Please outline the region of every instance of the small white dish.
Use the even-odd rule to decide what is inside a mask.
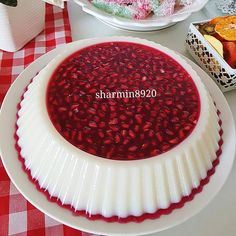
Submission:
[[[61,207],[54,203],[48,201],[46,197],[40,192],[36,188],[30,181],[25,173],[22,169],[21,164],[17,157],[17,153],[14,147],[15,143],[14,137],[17,106],[24,89],[33,77],[52,59],[59,53],[64,51],[64,47],[69,47],[75,43],[79,42],[75,42],[68,45],[60,47],[46,54],[31,64],[18,78],[11,87],[3,103],[0,115],[0,141],[0,149],[3,162],[9,176],[18,189],[25,197],[31,203],[46,214],[59,221],[64,224],[80,230],[103,235],[143,235],[161,231],[179,224],[196,214],[209,203],[222,187],[230,172],[233,163],[235,150],[235,134],[234,123],[232,115],[228,105],[223,95],[215,84],[206,73],[201,70],[197,65],[190,61],[189,62],[203,80],[222,113],[223,128],[224,132],[223,137],[224,143],[222,147],[223,152],[221,156],[220,163],[216,169],[216,173],[212,176],[210,181],[204,188],[202,192],[196,195],[194,199],[183,207],[179,209],[174,210],[171,214],[162,216],[158,219],[152,220],[146,220],[141,223],[129,223],[125,224],[115,223],[108,223],[100,220],[94,221],[90,221],[83,217],[74,216],[71,212]]]
[[[236,69],[232,68],[226,61],[213,47],[205,38],[198,29],[198,24],[203,24],[210,21],[211,20],[206,20],[198,22],[194,22],[190,24],[188,32],[186,39],[186,47],[190,54],[196,61],[212,78],[221,90],[222,92],[226,92],[231,90],[236,89]]]
[[[93,5],[87,0],[74,0],[77,4],[81,6],[84,11],[91,15],[92,15],[107,24],[121,29],[136,31],[140,31],[144,32],[147,31],[151,31],[163,29],[175,24],[176,23],[182,21],[186,19],[193,13],[199,11],[204,7],[208,0],[195,0],[193,4],[189,6],[184,7],[181,9],[176,11],[173,15],[169,16],[162,16],[164,17],[152,15],[143,20],[134,20],[121,17],[113,15],[99,9]]]

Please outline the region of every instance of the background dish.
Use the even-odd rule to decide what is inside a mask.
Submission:
[[[194,12],[200,11],[204,7],[208,0],[195,0],[193,4],[187,7],[185,7],[177,11],[171,16],[166,16],[162,17],[153,15],[148,17],[147,19],[141,20],[136,20],[128,19],[112,15],[105,12],[99,9],[94,6],[87,0],[74,0],[77,4],[81,6],[83,10],[89,14],[94,16],[103,22],[109,25],[123,29],[135,31],[148,31],[159,30],[170,26],[176,23],[184,20],[190,16]]]
[[[26,198],[29,201],[39,209],[53,218],[67,225],[81,230],[99,234],[116,235],[142,235],[157,232],[174,226],[181,223],[197,213],[211,201],[221,188],[229,175],[234,160],[235,140],[235,135],[234,124],[231,112],[223,95],[215,84],[206,73],[201,70],[198,66],[191,62],[190,63],[199,74],[208,88],[222,113],[223,127],[224,131],[223,140],[224,138],[223,152],[220,163],[211,179],[210,183],[206,185],[202,193],[198,194],[195,199],[187,204],[182,208],[175,211],[169,215],[160,218],[156,220],[148,220],[139,224],[133,223],[123,224],[121,228],[119,223],[106,223],[102,221],[91,222],[84,218],[74,217],[71,213],[48,201],[41,193],[37,191],[35,187],[27,178],[26,174],[22,171],[20,162],[17,159],[17,154],[14,148],[14,139],[13,139],[15,120],[16,106],[25,87],[33,76],[40,70],[53,58],[60,52],[64,50],[64,46],[44,55],[29,66],[18,78],[14,83],[8,93],[3,103],[0,118],[0,127],[2,135],[0,146],[3,163],[10,177],[19,190]],[[65,46],[68,47],[74,43]]]

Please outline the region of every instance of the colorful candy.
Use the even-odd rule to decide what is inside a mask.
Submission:
[[[132,19],[145,19],[148,15],[153,14],[157,15],[158,16],[165,16],[172,15],[174,12],[176,8],[180,8],[192,4],[194,0],[90,0],[92,4],[108,13],[119,16]]]
[[[143,19],[147,17],[150,13],[151,11],[150,7],[147,6],[140,3],[137,2],[139,1],[129,0],[92,0],[92,3],[97,7],[111,14],[127,18],[136,19]]]
[[[168,16],[173,14],[174,13],[175,3],[176,5],[176,0],[164,0],[160,3],[159,7],[153,10],[155,15],[162,16]]]

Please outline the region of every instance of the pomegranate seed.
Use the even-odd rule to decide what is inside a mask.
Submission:
[[[155,149],[151,151],[151,155],[154,156],[159,154],[160,153],[158,149]]]
[[[78,141],[82,141],[82,133],[83,132],[79,131],[77,137]]]
[[[112,106],[118,105],[117,104],[117,102],[113,100],[109,100],[109,104]]]
[[[95,122],[98,123],[100,120],[101,119],[97,116],[94,116],[93,118]],[[98,124],[96,124],[96,125],[97,125]]]
[[[162,145],[162,150],[165,151],[169,149],[171,147],[167,144],[163,144],[165,145]]]
[[[128,132],[127,130],[122,130],[121,133],[123,137],[127,136]]]
[[[175,117],[178,113],[178,110],[176,108],[172,110],[173,117],[174,115]]]
[[[115,106],[111,106],[110,109],[112,112],[116,111],[116,107]]]
[[[113,137],[113,131],[111,130],[106,130],[106,134],[111,137]]]
[[[75,139],[77,133],[76,130],[73,130],[71,134],[71,139]]]
[[[89,127],[96,128],[97,127],[97,123],[93,121],[90,121],[89,123]]]
[[[135,125],[134,130],[136,132],[138,132],[140,128],[138,125]]]
[[[123,99],[124,103],[128,103],[129,102],[129,98],[125,98]]]
[[[93,108],[89,108],[88,111],[88,113],[93,114],[93,115],[96,114],[96,110]]]
[[[182,104],[178,104],[176,105],[178,109],[182,110],[183,109],[183,105]]]
[[[91,148],[89,148],[88,151],[90,154],[96,155],[96,153],[97,153],[95,149]]]
[[[173,138],[175,139],[172,139],[168,142],[172,144],[177,144],[179,142],[178,138]]]
[[[73,116],[73,112],[71,111],[68,112],[69,117],[72,117]]]
[[[147,80],[147,77],[145,76],[143,76],[142,79],[143,82]]]
[[[136,120],[138,124],[142,124],[142,115],[138,114],[135,115],[135,120]]]
[[[120,117],[120,121],[121,119],[123,121],[127,119],[125,115],[121,114],[123,115],[120,115],[119,119]]]
[[[144,130],[149,129],[152,125],[152,123],[150,122],[145,122],[145,125],[143,127]]]
[[[182,114],[182,118],[184,119],[188,117],[190,113],[187,111],[183,111]]]
[[[122,124],[121,125],[122,128],[127,128],[128,129],[129,128],[129,124],[124,123]]]
[[[180,139],[181,137],[181,140],[184,136],[184,134],[183,130],[179,130],[179,134],[178,132],[179,136]]]
[[[106,115],[103,111],[99,110],[98,113],[99,117],[104,118]]]
[[[67,111],[67,108],[65,107],[59,107],[58,110],[59,112],[63,112]]]
[[[171,100],[167,100],[166,103],[166,105],[172,105],[173,101]]]
[[[168,127],[168,122],[169,121],[165,120],[163,122],[163,127],[166,128]]]
[[[92,128],[90,128],[86,126],[83,128],[83,132],[86,134],[89,134],[91,129]]]
[[[186,125],[184,128],[185,131],[189,131],[191,129],[191,125]]]
[[[109,126],[112,131],[119,131],[119,126],[115,125],[111,125]]]
[[[134,160],[135,158],[135,156],[130,154],[127,155],[129,156],[127,156],[129,160]]]
[[[175,133],[168,129],[165,130],[166,134],[167,134],[171,136],[175,135],[173,134]]]
[[[130,137],[133,138],[137,137],[136,136],[135,133],[131,130],[128,131]]]
[[[134,114],[130,111],[125,111],[125,112],[128,116],[132,116]]]
[[[107,138],[104,140],[104,144],[111,144],[112,142],[113,141],[109,138]]]
[[[136,146],[132,146],[128,148],[128,152],[129,151],[133,152],[137,150],[139,148]]]
[[[179,118],[177,117],[173,117],[171,120],[171,122],[175,123],[179,122]]]
[[[105,137],[104,133],[100,130],[99,129],[98,134],[100,138],[104,138]]]
[[[87,139],[86,137],[87,142],[91,144],[93,143],[93,140],[92,139],[88,137]]]
[[[155,134],[153,130],[149,130],[148,135],[150,138],[154,137]]]
[[[123,142],[124,145],[127,145],[130,141],[130,139],[126,138]]]
[[[114,124],[118,124],[118,120],[119,119],[115,118],[111,120],[110,119],[109,124],[113,124],[114,126]]]
[[[71,110],[73,110],[77,108],[78,108],[79,104],[74,104],[72,105],[71,106]]]
[[[164,69],[160,69],[160,71],[162,74],[166,72],[165,71]]]
[[[151,106],[149,104],[145,104],[145,108],[147,111],[151,110]]]
[[[116,143],[120,143],[121,139],[121,138],[119,134],[116,134],[114,138]]]
[[[157,116],[157,112],[155,111],[151,111],[150,113],[151,117],[156,117]]]
[[[105,121],[104,123],[103,121],[99,123],[99,127],[102,128],[104,128],[106,126]]]
[[[163,139],[160,133],[157,133],[156,135],[159,142],[162,142],[163,140]]]
[[[142,150],[147,148],[149,145],[148,143],[143,143],[145,144],[142,144],[141,148]]]
[[[89,93],[93,93],[92,94],[96,92],[97,91],[94,87],[93,89],[91,89],[90,88]]]
[[[168,115],[164,112],[162,112],[159,114],[162,118],[166,118],[167,116]]]
[[[106,104],[102,104],[101,107],[101,108],[105,113],[107,110],[107,105]]]
[[[87,83],[86,82],[85,88],[88,89],[92,86],[91,85]]]

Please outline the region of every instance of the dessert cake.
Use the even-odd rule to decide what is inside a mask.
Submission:
[[[24,94],[18,112],[16,135],[19,154],[25,169],[34,183],[52,200],[70,209],[76,214],[85,216],[91,219],[101,219],[120,222],[139,221],[149,218],[156,218],[163,214],[169,213],[193,198],[196,193],[200,191],[213,172],[221,152],[222,138],[220,115],[209,94],[198,76],[183,59],[171,51],[157,44],[144,40],[125,37],[109,37],[111,38],[85,40],[67,47],[66,51],[55,58],[32,80]]]
[[[173,14],[174,14],[175,10],[192,4],[194,0],[90,0],[91,3],[95,6],[103,10],[108,13],[119,16],[132,19],[144,19],[151,14],[154,14],[158,16],[169,16]]]

